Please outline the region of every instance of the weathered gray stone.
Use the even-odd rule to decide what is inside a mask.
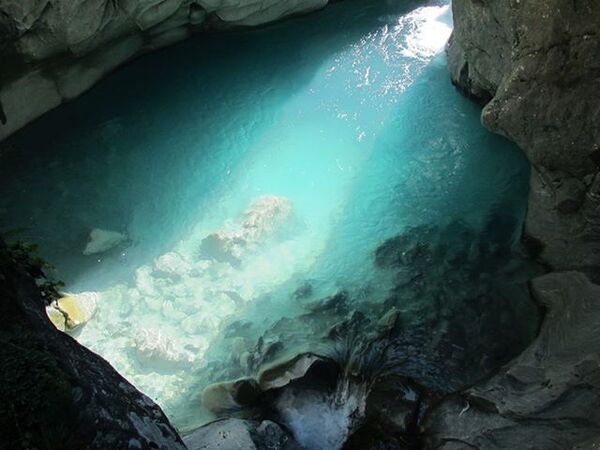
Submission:
[[[455,28],[448,50],[450,72],[454,82],[465,92],[486,102],[491,99],[482,112],[482,122],[486,127],[515,141],[525,152],[532,164],[530,207],[525,233],[542,243],[541,258],[556,270],[581,270],[598,279],[600,274],[600,198],[584,194],[587,188],[584,180],[598,173],[597,151],[600,140],[600,26],[600,2],[574,2],[570,0],[488,1],[478,0],[454,0],[453,5]]]
[[[184,441],[189,450],[299,450],[298,446],[290,435],[274,422],[268,421],[260,422],[236,419],[224,419],[207,424],[184,437]]]
[[[538,338],[519,356],[488,381],[446,399],[433,410],[425,426],[428,448],[449,450],[471,448],[482,450],[506,449],[535,450],[559,450],[568,449],[600,434],[600,319],[600,286],[591,283],[585,275],[575,272],[548,274],[532,281],[532,292],[539,303],[547,309],[546,317]]]

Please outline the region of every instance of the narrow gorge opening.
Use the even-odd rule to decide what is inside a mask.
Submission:
[[[480,109],[458,93],[449,81],[443,49],[453,25],[448,2],[391,2],[347,0],[318,13],[259,29],[204,35],[144,57],[119,70],[82,97],[51,112],[7,139],[0,157],[0,218],[7,234],[39,245],[41,254],[53,264],[69,298],[55,322],[73,314],[64,326],[77,340],[109,361],[125,378],[160,405],[177,428],[187,432],[227,412],[228,405],[211,404],[211,385],[254,376],[275,362],[308,353],[329,355],[341,345],[359,345],[383,326],[392,345],[395,372],[438,394],[453,392],[487,376],[518,353],[534,338],[539,322],[537,308],[530,300],[526,282],[538,272],[519,246],[527,204],[529,164],[518,147],[480,126]],[[289,391],[277,398],[281,419],[306,448],[316,449],[310,433],[322,426],[332,439],[319,437],[324,449],[342,447],[349,425],[317,400]],[[330,417],[317,424],[310,417]]]

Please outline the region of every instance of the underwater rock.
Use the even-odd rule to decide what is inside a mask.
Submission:
[[[329,339],[340,339],[358,335],[368,328],[367,326],[370,322],[362,312],[358,311],[353,311],[348,317],[330,327],[325,336]]]
[[[217,415],[237,410],[254,405],[258,400],[262,392],[257,382],[253,379],[243,379],[239,380],[212,384],[203,389],[201,396],[202,406]]]
[[[348,292],[343,290],[331,296],[326,297],[311,304],[307,306],[311,314],[321,314],[327,312],[333,314],[342,314],[347,311],[348,305]]]
[[[90,233],[88,242],[83,252],[84,255],[91,255],[105,252],[117,246],[126,240],[126,236],[123,234],[118,232],[100,229],[93,229]]]
[[[84,293],[70,294],[60,298],[47,307],[46,311],[53,324],[61,331],[71,330],[80,326],[88,322],[92,317],[96,310],[98,299],[98,294],[94,292],[82,292]]]
[[[195,358],[188,352],[179,350],[179,345],[165,332],[158,328],[149,328],[147,329],[141,329],[135,336],[133,342],[133,347],[140,361],[146,365],[163,369],[172,368],[190,368],[193,363]]]
[[[179,253],[174,252],[170,252],[160,256],[160,257],[155,260],[154,265],[154,270],[152,274],[155,277],[172,279],[175,282],[192,270],[191,264],[185,260]]]
[[[200,257],[206,259],[212,259],[216,261],[228,263],[236,268],[240,266],[244,257],[257,250],[260,245],[265,243],[267,239],[274,238],[278,232],[285,231],[285,226],[291,224],[293,217],[293,209],[290,201],[285,198],[269,195],[264,195],[253,200],[237,222],[215,233],[211,234],[202,240],[200,247]]]
[[[531,287],[534,297],[547,311],[539,336],[525,351],[502,369],[497,375],[461,393],[448,397],[431,411],[423,428],[429,448],[443,449],[476,448],[483,450],[515,448],[526,450],[566,450],[598,435],[600,431],[600,312],[600,286],[591,283],[585,275],[576,272],[547,274],[532,281]]]
[[[393,286],[385,303],[390,316],[381,318],[381,332],[396,333],[396,338],[413,344],[402,349],[416,370],[405,373],[428,387],[448,391],[454,391],[487,376],[513,357],[533,339],[537,330],[536,321],[530,319],[538,316],[538,309],[530,300],[527,290],[527,279],[541,273],[541,269],[525,258],[514,232],[518,219],[499,211],[492,214],[479,231],[458,220],[443,226],[419,226],[406,229],[403,233],[384,242],[375,250],[375,264],[390,275]],[[429,338],[413,333],[417,329],[428,334]]]
[[[301,300],[305,299],[309,297],[313,294],[313,287],[311,283],[307,281],[305,281],[292,293],[292,297],[296,300]]]
[[[300,450],[300,448],[290,435],[277,424],[271,421],[265,421],[261,422],[236,419],[222,419],[208,424],[196,430],[184,437],[184,442],[189,450]]]

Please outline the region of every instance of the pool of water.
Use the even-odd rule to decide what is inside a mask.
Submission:
[[[361,310],[368,314],[399,307],[407,330],[407,346],[421,345],[432,325],[461,330],[453,335],[472,342],[489,329],[497,348],[487,369],[516,354],[536,330],[535,310],[527,303],[526,281],[532,270],[516,251],[525,212],[529,167],[521,152],[510,143],[485,131],[479,123],[479,108],[459,95],[449,82],[442,50],[451,30],[451,11],[447,1],[391,2],[347,0],[318,13],[260,29],[205,35],[144,57],[113,74],[84,96],[44,116],[12,137],[0,161],[0,221],[4,231],[36,243],[71,293],[92,292],[97,305],[93,319],[75,333],[78,340],[110,361],[127,379],[158,402],[179,428],[190,428],[211,417],[200,402],[200,390],[210,382],[251,374],[256,370],[257,340],[272,339],[274,352],[316,348],[318,335],[350,311]],[[414,258],[404,264],[419,268],[420,287],[399,283],[398,263],[376,263],[383,244],[399,237],[458,248],[465,262],[452,269],[445,257]],[[485,374],[481,364],[465,357],[462,366],[448,365],[431,384],[449,390]],[[117,246],[99,254],[84,252],[92,229],[110,230],[126,236]],[[349,300],[347,310],[323,311],[309,325],[304,316],[322,298],[343,291]],[[478,320],[498,308],[511,314]],[[437,356],[430,363],[445,365],[449,360]],[[419,363],[406,371],[419,377]],[[440,379],[455,380],[445,387]],[[509,337],[499,330],[512,329]]]

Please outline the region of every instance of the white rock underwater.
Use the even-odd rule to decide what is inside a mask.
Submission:
[[[90,255],[103,253],[123,243],[127,238],[125,234],[114,231],[97,228],[90,231],[89,240],[83,252],[84,255]]]
[[[305,246],[292,239],[304,230],[289,198],[271,195],[261,195],[251,200],[243,211],[235,218],[227,221],[217,230],[194,233],[171,250],[155,258],[153,262],[136,268],[131,285],[120,284],[92,294],[96,304],[94,320],[88,322],[91,315],[84,317],[73,308],[81,301],[91,299],[90,293],[68,295],[46,311],[54,323],[62,331],[71,332],[77,326],[77,340],[107,358],[121,374],[150,396],[165,402],[185,396],[185,389],[193,383],[195,369],[201,368],[206,364],[205,355],[213,339],[221,333],[223,323],[247,306],[248,301],[265,294],[275,285],[289,278],[298,265],[282,265],[279,276],[273,276],[277,263]],[[119,233],[94,230],[92,242],[88,246],[95,252],[121,243],[125,237]],[[239,352],[250,350],[249,343],[241,342]],[[205,245],[213,237],[215,248]],[[87,322],[85,327],[78,326]]]

